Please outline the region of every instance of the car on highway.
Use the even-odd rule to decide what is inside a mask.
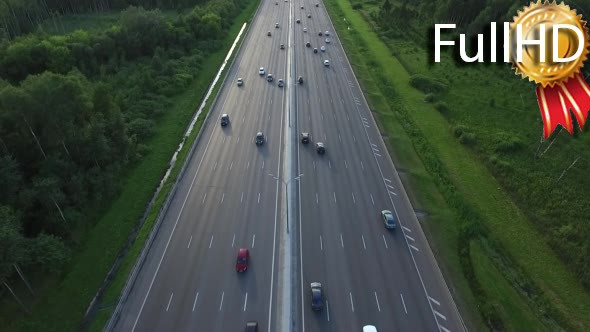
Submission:
[[[325,65],[323,66],[329,66],[330,65],[329,60],[324,60],[323,64]]]
[[[394,229],[396,228],[396,224],[394,215],[388,210],[383,210],[382,212],[381,210],[381,215],[384,225],[387,229]]]
[[[299,84],[302,84],[303,82],[303,80],[302,76],[299,76],[297,81],[298,81]]]
[[[263,67],[260,67],[258,72],[260,76],[261,75],[264,75],[265,73],[265,71]]]
[[[285,48],[284,44],[280,44],[280,49],[285,49]]]
[[[249,250],[245,248],[239,248],[236,263],[236,271],[239,272],[243,272],[247,271],[249,263]]]
[[[363,332],[377,332],[377,330],[375,326],[371,325],[366,325],[364,326],[363,327]]]
[[[323,309],[324,300],[323,297],[322,287],[321,283],[317,282],[313,282],[310,284],[311,292],[311,304],[312,310],[317,311],[319,311]]]
[[[325,31],[325,33],[323,33],[327,36],[331,36],[330,35],[329,31]]]
[[[313,51],[314,53],[318,53],[318,49],[316,48],[314,48]]]
[[[271,31],[268,31],[267,34],[267,36],[271,36]]]
[[[310,42],[306,42],[306,47],[311,47],[311,46]]]
[[[324,143],[320,142],[317,142],[316,145],[316,149],[317,153],[321,155],[325,154],[326,150]]]
[[[265,141],[265,137],[262,132],[258,132],[256,135],[255,140],[255,144],[258,145],[263,145]]]
[[[284,81],[283,79],[279,79],[278,81],[278,85],[279,87],[283,87],[284,85]]]
[[[317,3],[314,5],[317,7],[319,7],[319,4]]]
[[[300,23],[300,19],[298,19],[297,18],[296,23]]]
[[[304,9],[304,6],[302,4],[301,9]]]
[[[322,31],[319,31],[318,35],[321,36],[323,35]]]
[[[274,80],[273,75],[269,73],[267,76],[266,80],[269,82],[272,82]]]
[[[306,17],[311,18],[311,14],[307,14],[309,15]]]
[[[301,135],[301,143],[304,144],[308,144],[310,141],[310,134],[307,132],[302,132]]]
[[[303,28],[303,32],[306,33],[307,32],[307,28]]]
[[[244,78],[238,78],[237,81],[237,86],[242,86],[244,82],[243,79]]]
[[[222,114],[220,121],[221,126],[224,127],[228,125],[230,121],[229,116],[230,115],[223,113],[225,114]]]
[[[279,28],[279,23],[277,23],[279,22],[275,23],[275,28]]]
[[[326,50],[326,47],[325,46],[321,46],[320,50],[323,52],[327,51]]]
[[[258,323],[255,321],[250,321],[246,323],[246,332],[257,332],[258,330]]]
[[[326,38],[325,41],[328,45],[331,41],[329,38]]]

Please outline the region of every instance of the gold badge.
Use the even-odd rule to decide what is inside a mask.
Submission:
[[[546,2],[541,4],[540,0],[536,3],[532,3],[519,12],[511,24],[510,35],[513,42],[510,46],[510,57],[517,74],[539,84],[543,87],[552,87],[556,84],[565,82],[579,73],[588,54],[588,32],[585,21],[573,10],[568,6],[562,3],[558,4]],[[522,59],[517,59],[514,42],[515,36],[519,33],[518,29],[521,30],[522,39],[529,40],[538,40],[544,37],[545,45],[524,45],[522,52]],[[553,40],[553,31],[556,25],[570,25],[578,28],[583,34],[582,41],[572,30],[564,29],[557,29],[557,40]],[[574,56],[579,48],[579,43],[585,43],[581,55],[567,62],[553,62],[556,55],[563,60]],[[544,52],[545,62],[541,61]],[[540,48],[544,46],[544,51]],[[554,54],[555,50],[559,54]]]

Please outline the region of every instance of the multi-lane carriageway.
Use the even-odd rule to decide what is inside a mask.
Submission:
[[[192,154],[152,244],[114,325],[116,331],[242,331],[248,320],[257,320],[260,331],[361,331],[362,325],[373,324],[381,331],[464,331],[462,321],[406,194],[322,2],[314,0],[261,0],[261,4],[230,70],[226,81]],[[309,283],[322,282],[326,302],[322,312],[311,311]],[[239,275],[234,271],[237,248],[249,248],[251,259],[248,271]],[[395,213],[399,221],[396,231],[385,230],[379,217],[384,208]],[[312,144],[301,145],[297,137],[303,131],[312,133]],[[328,152],[320,157],[313,148],[313,142],[325,142]],[[263,131],[268,141],[261,147],[254,145],[254,134]],[[230,115],[232,124],[222,129],[218,120],[223,112]],[[270,83],[258,74],[259,66],[274,75],[275,81]],[[329,45],[319,32],[331,31]],[[312,48],[326,45],[326,52],[313,53]],[[287,82],[284,88],[277,87],[279,77]],[[302,85],[294,80],[300,75],[305,79]],[[245,80],[239,88],[235,83],[239,77]],[[324,59],[330,60],[330,66],[323,66]]]

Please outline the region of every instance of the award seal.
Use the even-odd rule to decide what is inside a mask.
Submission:
[[[573,10],[567,5],[539,1],[520,10],[511,25],[510,32],[512,43],[510,47],[510,58],[516,73],[538,84],[536,91],[539,106],[544,125],[544,138],[548,138],[559,125],[563,126],[569,133],[573,134],[573,120],[570,112],[573,111],[580,129],[584,126],[590,107],[590,89],[580,72],[588,55],[588,42],[589,36],[585,21]],[[522,39],[526,39],[527,43],[522,45],[522,51],[518,50],[514,43],[517,34],[521,34]],[[576,28],[577,33],[572,29],[562,29],[565,25]],[[528,42],[541,40],[537,44]]]

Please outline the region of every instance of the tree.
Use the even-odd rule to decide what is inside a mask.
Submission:
[[[5,281],[14,271],[13,265],[22,263],[26,260],[27,254],[25,247],[26,243],[21,231],[22,226],[21,225],[17,214],[10,207],[3,205],[5,206],[0,206],[0,281]]]

